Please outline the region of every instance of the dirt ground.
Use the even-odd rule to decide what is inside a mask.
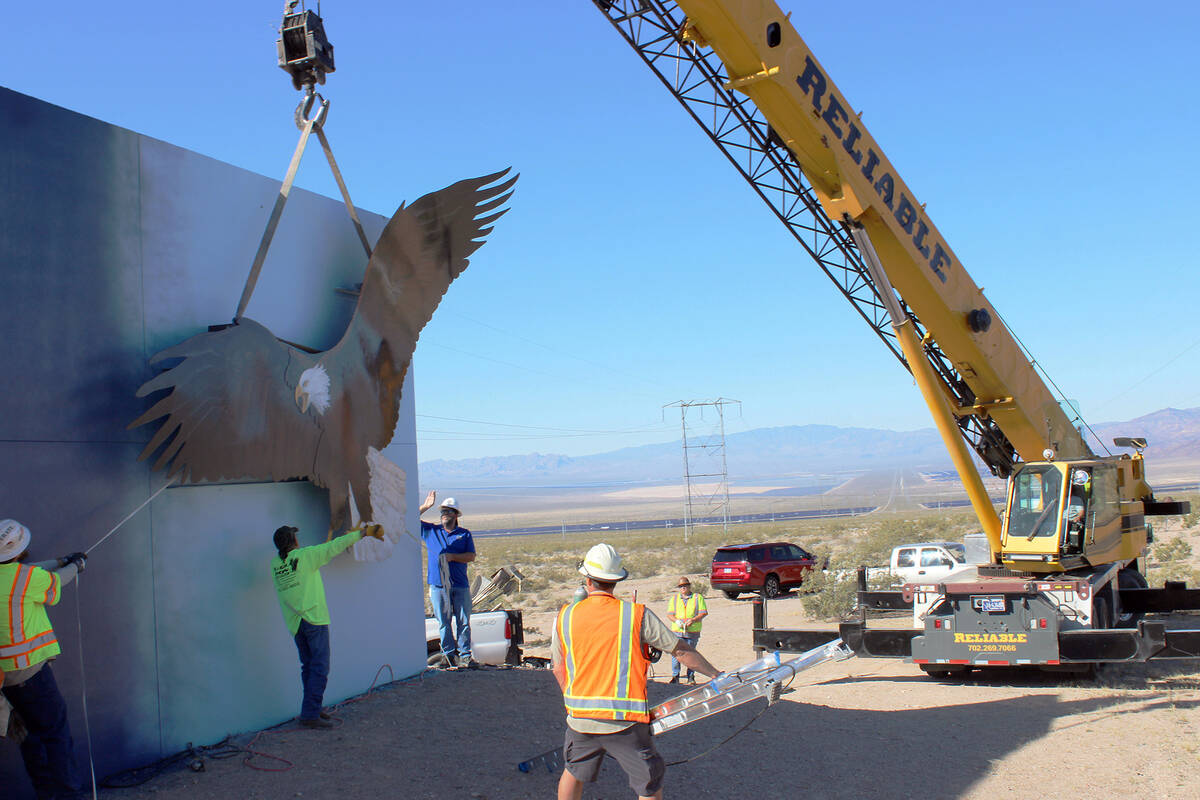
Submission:
[[[1195,798],[1200,792],[1200,673],[1195,665],[1112,667],[1090,682],[1038,674],[983,673],[955,682],[935,682],[901,660],[851,659],[802,672],[780,702],[768,708],[763,699],[659,736],[658,748],[671,765],[665,783],[665,795],[703,798],[816,796],[834,798],[1025,798],[1030,796]],[[193,772],[182,762],[137,788],[100,791],[103,798],[356,798],[360,797],[513,799],[553,797],[558,774],[541,767],[523,774],[516,764],[559,746],[564,728],[560,694],[549,670],[527,667],[433,672],[386,686],[333,709],[339,723],[334,730],[300,730],[293,725],[236,738],[237,744],[284,761],[259,756],[247,767],[243,753],[203,760],[203,771]],[[750,601],[708,596],[710,613],[698,648],[719,668],[734,668],[752,660]],[[632,798],[621,770],[610,760],[584,798]],[[806,627],[799,597],[787,597],[768,604],[769,624],[775,627]],[[551,614],[526,615],[527,655],[546,656]],[[660,702],[686,687],[668,686],[669,660],[655,665],[650,691],[651,702]],[[631,582],[622,589],[660,597],[666,580]]]

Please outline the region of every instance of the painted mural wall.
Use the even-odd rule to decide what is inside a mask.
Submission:
[[[149,404],[133,394],[153,373],[147,362],[154,352],[231,319],[280,182],[0,88],[0,477],[0,518],[13,517],[32,529],[34,561],[87,549],[163,484],[164,477],[136,458],[155,426],[125,429]],[[297,525],[302,546],[323,541],[330,521],[326,493],[305,482],[170,487],[93,552],[86,572],[49,614],[64,651],[53,667],[68,705],[81,764],[87,766],[81,694],[85,685],[98,776],[155,760],[185,747],[282,722],[299,712],[300,686],[297,651],[283,623],[270,578],[271,534],[281,524]],[[246,315],[284,339],[322,350],[336,343],[353,311],[355,298],[344,292],[362,280],[366,259],[341,202],[294,189]],[[366,565],[344,554],[323,570],[330,607],[333,662],[326,703],[366,691],[383,664],[398,678],[418,673],[425,663],[421,558],[416,544],[404,536],[390,561]],[[387,456],[406,471],[410,530],[416,530],[417,482],[412,370],[405,381],[398,425]],[[0,786],[24,777],[16,746],[0,738]],[[379,235],[386,218],[359,212],[371,241]],[[396,203],[419,192],[398,189]]]

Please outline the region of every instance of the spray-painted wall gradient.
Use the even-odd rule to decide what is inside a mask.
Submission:
[[[133,393],[153,372],[146,361],[157,351],[231,318],[280,183],[264,177],[0,88],[0,513],[30,527],[34,561],[87,549],[163,484],[164,476],[136,458],[155,427],[124,428],[149,405]],[[82,701],[84,679],[98,775],[150,762],[186,747],[280,722],[299,712],[300,686],[297,654],[281,618],[268,570],[273,529],[284,523],[300,526],[301,545],[323,542],[330,518],[325,493],[305,482],[169,488],[93,552],[86,571],[50,615],[64,652],[53,665],[68,706],[81,764],[87,766]],[[355,298],[336,291],[361,282],[366,259],[342,204],[298,189],[292,194],[247,314],[284,339],[324,350],[336,343],[353,311]],[[416,545],[405,536],[390,561],[360,564],[345,554],[323,570],[331,610],[333,663],[327,703],[366,691],[383,663],[399,678],[424,667],[421,558]],[[410,475],[406,502],[414,531],[418,506],[412,374],[405,381],[398,426],[387,455]],[[0,739],[0,784],[7,791],[24,780],[16,746]],[[359,212],[372,242],[386,219]]]

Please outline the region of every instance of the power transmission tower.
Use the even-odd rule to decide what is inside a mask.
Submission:
[[[679,407],[681,414],[683,469],[685,491],[683,508],[684,524],[684,541],[688,540],[695,526],[709,524],[721,524],[727,534],[730,516],[730,505],[725,441],[724,408],[729,405],[740,405],[740,401],[721,398],[704,401],[679,401],[662,407]]]

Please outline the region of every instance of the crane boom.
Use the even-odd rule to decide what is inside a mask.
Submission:
[[[730,87],[747,95],[763,113],[808,179],[821,205],[832,219],[849,218],[866,229],[891,283],[975,394],[974,404],[953,406],[956,414],[992,417],[1025,461],[1039,460],[1047,447],[1063,458],[1085,458],[1093,455],[1078,431],[911,191],[777,4],[770,0],[753,3],[730,3],[717,0],[678,0],[688,19],[681,36],[699,46],[711,47],[727,67]]]

